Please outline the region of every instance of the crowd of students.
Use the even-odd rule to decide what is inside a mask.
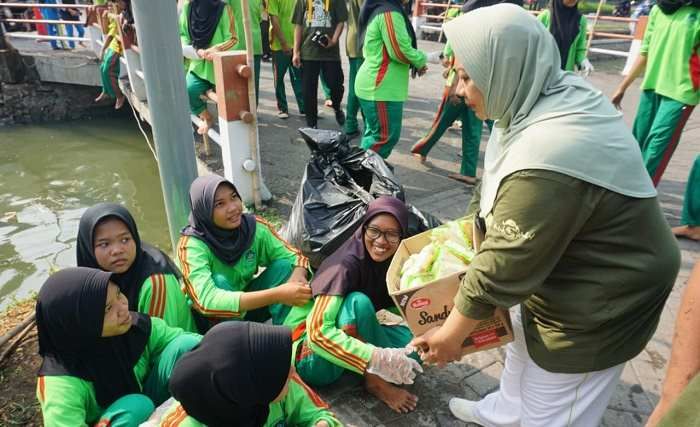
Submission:
[[[418,398],[400,385],[413,383],[423,363],[442,365],[460,358],[462,343],[480,320],[490,317],[496,307],[511,308],[515,342],[508,344],[499,390],[476,402],[456,397],[448,405],[454,416],[464,421],[496,426],[598,425],[627,362],[644,349],[653,334],[680,267],[680,251],[661,210],[655,184],[700,93],[700,5],[671,6],[663,1],[653,9],[638,65],[611,102],[583,78],[567,70],[591,71],[580,42],[586,26],[570,0],[554,0],[549,13],[537,20],[519,6],[469,0],[462,14],[444,26],[449,43],[444,53],[447,80],[441,108],[430,133],[411,150],[423,159],[450,121],[462,116],[465,154],[477,155],[483,120],[491,125],[482,178],[466,211],[487,233],[462,282],[446,324],[416,338],[405,326],[380,324],[377,310],[397,310],[387,292],[386,273],[401,240],[407,236],[408,208],[392,196],[372,200],[356,232],[314,271],[301,251],[289,245],[266,220],[246,213],[234,183],[214,175],[198,177],[189,187],[191,215],[176,247],[176,259],[141,241],[135,220],[123,206],[104,202],[88,209],[81,218],[77,239],[77,265],[52,275],[39,292],[36,311],[41,357],[37,393],[46,425],[154,426],[309,425],[319,427],[341,425],[327,404],[309,387],[331,384],[347,372],[361,376],[368,391],[399,414],[417,409]],[[357,24],[355,95],[366,122],[361,145],[388,157],[400,133],[401,111],[411,73],[425,73],[427,55],[416,48],[416,40],[402,5],[392,0],[367,0],[348,12],[339,0],[314,1],[270,0],[272,60],[301,67],[303,87],[311,72],[314,89],[322,72],[330,88],[332,106],[338,111],[339,37],[349,14]],[[191,95],[209,87],[210,54],[237,46],[235,9],[223,1],[191,0],[183,5],[180,21]],[[699,390],[697,348],[674,338],[674,360],[680,365],[669,370],[662,400],[648,426],[682,426]],[[648,68],[634,134],[625,124],[615,106],[644,64]],[[694,238],[698,225],[699,162],[696,158],[685,198],[682,235]],[[477,161],[470,156],[457,179],[473,183]],[[690,310],[679,314],[678,333],[688,334],[693,321]],[[696,268],[684,304],[692,307],[700,279]],[[303,109],[313,123],[316,101],[304,91]],[[290,46],[282,14],[289,14],[295,42]],[[677,48],[667,57],[669,37]]]

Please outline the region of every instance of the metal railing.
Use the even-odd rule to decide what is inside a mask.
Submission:
[[[439,33],[438,42],[443,41],[443,26],[449,19],[447,16],[448,9],[460,8],[462,6],[445,3],[438,3],[428,1],[424,2],[416,2],[413,15],[413,25],[417,32]],[[593,39],[603,39],[612,40],[631,41],[635,39],[635,35],[604,31],[597,31],[596,26],[600,23],[610,22],[625,23],[636,26],[640,19],[635,18],[629,18],[600,15],[600,11],[585,16],[589,22],[588,35],[589,51],[595,53],[627,58],[631,54],[627,51],[623,51],[589,46]],[[435,9],[440,9],[444,11],[439,14],[435,15]],[[528,11],[534,15],[538,15],[541,11]]]
[[[6,24],[11,23],[16,24],[20,23],[27,24],[40,24],[55,25],[59,28],[71,25],[86,27],[85,19],[72,21],[68,20],[39,19],[31,18],[14,18],[0,17],[0,23],[3,27],[5,37],[19,39],[33,39],[41,41],[51,41],[88,42],[91,40],[86,37],[77,37],[61,35],[53,35],[16,31],[9,31]],[[17,3],[0,2],[0,8],[33,9],[72,9],[87,10],[94,9],[94,5],[73,4]]]

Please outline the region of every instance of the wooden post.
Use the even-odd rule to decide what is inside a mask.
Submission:
[[[254,97],[251,104],[249,87],[255,84],[249,79],[253,74],[253,69],[247,63],[247,54],[242,51],[228,51],[214,54],[214,68],[217,92],[216,99],[219,118],[219,131],[225,177],[235,183],[242,199],[246,204],[255,203],[256,192],[261,201],[269,196],[261,177],[257,153],[257,132],[254,128],[255,145],[249,143],[251,128],[255,126],[255,114],[251,111],[254,104]],[[259,188],[254,186],[257,181]]]
[[[257,119],[255,114],[257,110],[255,89],[254,52],[253,54],[254,44],[252,36],[249,4],[249,0],[240,0],[243,17],[243,23],[246,47],[246,58],[250,73],[248,79],[248,93],[249,111],[252,115],[253,121],[249,123],[248,140],[250,147],[250,151],[251,159],[257,170],[253,175],[252,188],[254,205],[256,209],[262,208],[262,198],[260,192],[260,182],[259,175],[260,166],[258,141],[257,140]]]

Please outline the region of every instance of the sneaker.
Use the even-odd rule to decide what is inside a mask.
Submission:
[[[459,398],[452,398],[449,402],[449,408],[453,415],[457,418],[465,422],[470,423],[474,423],[478,424],[479,422],[478,418],[474,415],[474,411],[475,407],[478,402]]]
[[[340,109],[336,110],[335,111],[335,115],[336,121],[338,124],[338,125],[342,127],[345,124],[346,118],[344,111]]]
[[[279,111],[277,114],[277,117],[281,119],[287,119],[289,118],[289,114],[288,113],[283,111]]]

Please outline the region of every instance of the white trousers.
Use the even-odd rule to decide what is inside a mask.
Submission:
[[[477,404],[474,415],[479,419],[479,423],[487,427],[562,427],[566,426],[579,427],[591,427],[598,426],[618,382],[625,363],[600,371],[578,374],[553,373],[540,368],[530,357],[527,351],[519,306],[510,309],[514,332],[514,342],[507,344],[505,365],[500,380],[500,389],[488,395]]]

